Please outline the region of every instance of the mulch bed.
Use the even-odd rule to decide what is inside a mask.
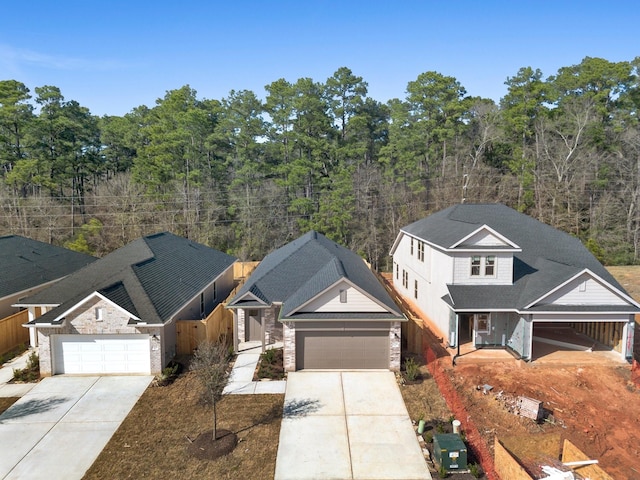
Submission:
[[[200,434],[187,448],[188,453],[192,456],[201,460],[214,460],[228,454],[233,451],[237,444],[237,435],[229,430],[217,429],[216,441],[213,441],[213,430]]]

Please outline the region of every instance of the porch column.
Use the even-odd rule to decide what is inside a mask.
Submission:
[[[238,323],[237,325],[238,320],[238,316],[237,309],[232,309],[233,315],[233,345],[234,351],[237,355],[238,352],[239,346]]]
[[[37,336],[37,329],[32,327],[29,329],[30,347],[35,349],[38,345]]]
[[[266,315],[264,315],[264,311],[260,310],[258,311],[260,315],[261,333],[262,347],[261,351],[265,353],[265,335],[266,337],[265,331]]]

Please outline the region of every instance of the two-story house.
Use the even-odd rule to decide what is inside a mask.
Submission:
[[[640,307],[578,239],[503,205],[497,204],[462,204],[445,209],[401,229],[392,247],[394,286],[403,296],[419,308],[452,348],[471,341],[476,348],[489,347],[507,348],[525,360],[532,359],[534,340],[562,344],[563,338],[554,340],[545,333],[551,330],[578,334],[616,352],[625,360],[633,357],[634,315],[640,311]]]

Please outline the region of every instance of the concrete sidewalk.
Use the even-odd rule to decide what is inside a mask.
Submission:
[[[34,350],[27,350],[22,354],[5,363],[0,369],[0,397],[21,397],[30,391],[38,383],[8,383],[13,379],[14,373],[14,369],[21,369],[25,368],[29,357]]]
[[[340,372],[318,371],[289,372],[287,385],[274,480],[336,479],[401,480],[428,480],[432,478],[424,458],[393,373],[388,371],[344,371]]]
[[[68,480],[81,479],[86,471],[90,467],[152,380],[153,376],[128,376],[86,377],[56,376],[44,379],[0,416],[0,476],[4,479],[63,479]]]
[[[249,352],[242,352],[238,354],[229,378],[229,381],[223,392],[225,394],[284,394],[286,387],[286,381],[253,381],[253,377],[260,357],[260,353],[254,353],[253,350]]]

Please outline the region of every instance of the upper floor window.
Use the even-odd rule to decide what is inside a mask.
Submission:
[[[409,288],[409,275],[407,271],[403,269],[403,287],[407,289]]]
[[[412,237],[410,240],[410,253],[412,257],[414,253],[414,240]]]
[[[414,280],[414,298],[418,299],[418,280]]]
[[[481,258],[480,256],[472,256],[471,261],[471,276],[480,276]]]
[[[495,256],[487,256],[485,259],[485,276],[494,276],[495,274]]]
[[[399,265],[400,264],[396,263],[396,279],[399,279]]]
[[[424,242],[420,241],[418,241],[418,259],[423,262],[424,262],[424,249],[425,245]]]
[[[494,277],[496,274],[496,256],[494,255],[485,256],[485,257],[475,255],[471,257],[471,266],[470,275],[473,277]]]

